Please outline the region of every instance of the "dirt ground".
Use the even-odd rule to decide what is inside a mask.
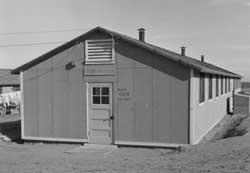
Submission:
[[[215,172],[240,172],[250,172],[250,136],[248,132],[243,136],[233,137],[188,147],[180,149],[180,151],[171,149],[134,148],[122,147],[114,150],[106,149],[83,149],[81,145],[71,144],[58,144],[30,143],[20,144],[13,142],[0,142],[0,172],[74,172],[88,172],[92,173],[107,172],[127,172],[131,173],[136,172],[154,172],[152,173],[165,172],[183,173],[202,172],[206,173]],[[239,126],[241,130],[242,127],[245,123]],[[18,130],[18,128],[14,128],[14,130]],[[19,118],[12,120],[15,121]]]
[[[227,139],[216,142],[199,145],[187,148],[183,151],[178,152],[178,151],[163,149],[127,148],[119,148],[114,150],[96,149],[82,149],[79,145],[61,144],[44,144],[40,143],[34,144],[26,144],[4,143],[0,144],[0,168],[1,172],[130,172],[178,172],[176,173],[185,172],[250,172],[250,137],[246,136],[247,137],[236,137],[233,139]]]

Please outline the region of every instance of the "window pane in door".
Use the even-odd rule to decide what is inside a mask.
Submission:
[[[109,95],[109,87],[102,87],[102,95]]]
[[[93,87],[93,95],[100,95],[100,88],[98,87]]]
[[[93,104],[100,104],[100,96],[93,96]]]
[[[102,104],[109,104],[109,96],[102,96]]]

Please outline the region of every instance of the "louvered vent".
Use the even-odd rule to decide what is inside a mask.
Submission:
[[[97,40],[86,40],[86,62],[101,62],[106,61],[104,62],[109,62],[114,60],[113,45],[113,40],[111,39],[99,39]]]

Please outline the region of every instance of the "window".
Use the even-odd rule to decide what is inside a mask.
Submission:
[[[223,85],[224,87],[223,82],[223,77],[221,77],[221,94],[223,94],[223,88],[224,90]]]
[[[213,75],[210,74],[209,77],[209,99],[212,99],[213,95]]]
[[[199,102],[201,103],[205,101],[205,74],[204,73],[200,73],[200,80],[199,85],[200,83],[199,94]]]
[[[109,104],[109,102],[110,98],[109,100],[110,94],[108,93],[110,93],[109,89],[111,88],[107,87],[93,87],[92,90],[92,99],[93,97],[92,102],[94,104]]]
[[[216,76],[216,97],[220,96],[219,95],[219,76]]]
[[[227,77],[225,77],[225,93],[227,93],[227,88],[228,90],[227,83],[228,85],[227,78]]]
[[[114,60],[114,53],[113,48],[114,50],[114,44],[112,39],[99,39],[97,40],[86,40],[85,43],[85,52],[86,60],[85,58],[86,63],[107,62],[113,62]]]
[[[228,79],[228,90],[230,93],[231,89],[231,85],[230,87],[231,83],[230,76]]]
[[[236,89],[236,79],[234,77],[233,82],[233,89]]]

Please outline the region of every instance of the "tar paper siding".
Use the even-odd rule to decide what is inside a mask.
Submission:
[[[116,124],[115,140],[121,143],[124,141],[135,142],[168,143],[185,144],[189,143],[189,89],[189,69],[184,67],[165,58],[136,47],[134,47],[124,42],[117,43],[115,48],[116,71],[117,75],[116,79],[117,83],[117,89],[116,101],[117,111],[115,116]]]
[[[22,135],[24,139],[59,139],[69,141],[72,139],[78,139],[82,140],[87,138],[86,123],[87,125],[86,117],[83,116],[84,107],[83,106],[83,84],[82,67],[81,63],[83,58],[84,50],[82,43],[68,49],[41,63],[23,72],[23,97],[24,102],[23,119],[23,133]],[[65,65],[71,61],[75,61],[77,66],[73,69],[69,70],[65,70]]]
[[[190,127],[190,137],[191,135],[190,143],[193,144],[197,144],[207,133],[210,130],[227,114],[227,98],[228,98],[232,99],[233,95],[233,80],[231,77],[230,82],[230,92],[225,93],[225,78],[223,78],[223,83],[224,81],[223,88],[223,94],[221,94],[221,77],[219,77],[219,95],[220,96],[216,97],[216,79],[214,75],[213,82],[213,95],[212,99],[208,99],[208,93],[209,79],[207,73],[205,76],[205,100],[203,103],[199,103],[199,80],[200,80],[198,72],[190,72],[194,74],[192,75],[191,76],[191,80],[190,78],[192,84],[190,90],[191,88],[191,102],[190,108],[191,106],[191,112],[190,113],[191,115],[190,120],[191,118]],[[235,93],[239,92],[239,90],[235,90]]]

